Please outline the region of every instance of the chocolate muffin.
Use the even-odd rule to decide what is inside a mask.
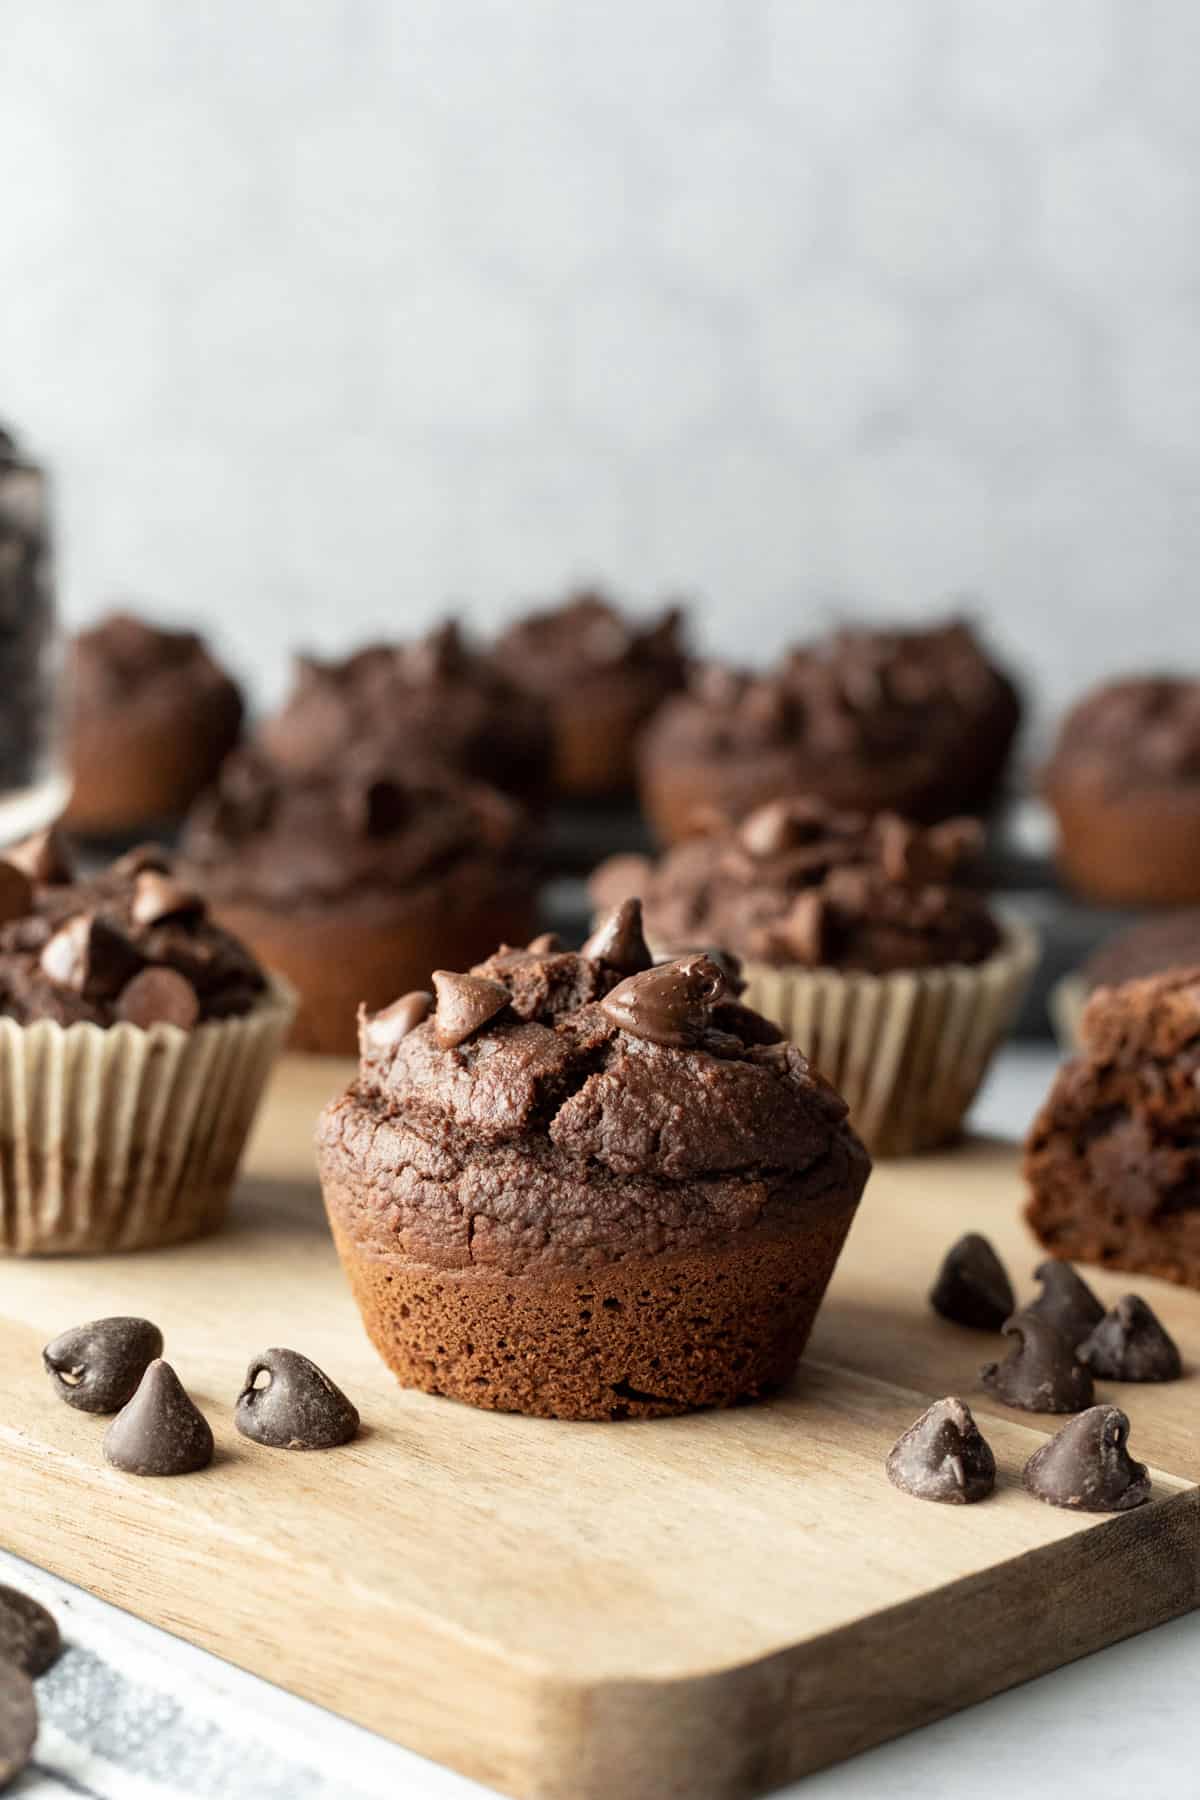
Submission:
[[[74,788],[64,821],[81,835],[117,837],[176,819],[212,780],[239,737],[244,713],[238,688],[195,633],[163,629],[127,613],[116,613],[75,637],[69,651],[67,745]]]
[[[6,1098],[0,1129],[0,1249],[22,1253],[129,1249],[172,1242],[214,1227],[223,1212],[253,1113],[290,1016],[290,998],[270,982],[246,948],[209,918],[203,899],[179,878],[165,851],[142,846],[89,879],[75,880],[60,841],[45,835],[11,850],[0,864],[0,1087]]]
[[[518,687],[542,701],[549,709],[553,739],[553,783],[556,794],[567,800],[584,801],[622,797],[632,792],[635,772],[634,746],[638,734],[666,697],[683,687],[686,667],[681,610],[673,606],[645,624],[624,613],[603,596],[585,591],[554,609],[531,614],[517,621],[497,640],[495,662]]]
[[[1080,1041],[1082,1015],[1090,994],[1100,987],[1115,986],[1172,969],[1200,966],[1200,909],[1190,909],[1150,917],[1121,932],[1099,948],[1080,969],[1058,979],[1049,996],[1050,1013],[1060,1042],[1068,1050],[1076,1050]]]
[[[362,1055],[356,1082],[322,1114],[318,1158],[333,1233],[370,1337],[400,1381],[474,1405],[568,1419],[649,1418],[763,1395],[788,1379],[803,1349],[870,1169],[839,1098],[765,1020],[740,1005],[719,967],[701,954],[651,969],[630,911],[578,955],[543,945],[502,951],[467,976],[435,974],[436,995],[411,995],[362,1024]]]
[[[369,645],[341,662],[297,657],[293,692],[281,710],[261,726],[261,744],[270,758],[288,774],[304,777],[325,771],[351,754],[370,757],[378,767],[403,776],[415,757],[423,766],[433,761],[534,803],[544,797],[549,779],[550,731],[545,702],[516,687],[489,659],[470,648],[452,620],[415,643]]]
[[[1026,1144],[1025,1173],[1030,1189],[1026,1218],[1053,1256],[1151,1274],[1200,1289],[1200,965],[1096,991],[1083,1014],[1081,1054],[1062,1065]]]
[[[689,693],[668,702],[643,736],[638,762],[643,809],[663,841],[673,843],[693,833],[711,809],[737,819],[770,799],[797,793],[814,795],[839,808],[868,812],[892,810],[917,821],[935,822],[959,813],[984,813],[995,798],[1017,727],[1020,701],[1010,678],[989,661],[967,624],[956,620],[922,630],[841,630],[822,642],[793,649],[774,669],[756,675],[711,665],[695,672]]]
[[[347,752],[324,768],[281,769],[253,747],[227,760],[217,786],[193,809],[183,843],[189,879],[207,896],[216,917],[253,947],[266,966],[283,973],[300,998],[291,1041],[295,1048],[329,1054],[352,1054],[356,1045],[355,1011],[362,1002],[374,1010],[403,987],[427,985],[431,969],[452,960],[470,962],[494,943],[497,930],[521,937],[533,928],[535,905],[533,870],[526,821],[515,801],[439,768],[404,773],[372,752]]]
[[[1200,901],[1200,680],[1148,675],[1110,683],[1082,699],[1067,716],[1043,776],[1043,792],[1058,822],[1058,862],[1063,875],[1082,895],[1102,903],[1179,905]]]
[[[854,1126],[875,1154],[899,1154],[940,1144],[956,1132],[1025,988],[1036,953],[1030,933],[999,924],[967,878],[982,837],[977,822],[961,819],[922,829],[886,812],[873,817],[835,812],[819,799],[770,801],[735,826],[720,825],[669,850],[656,865],[643,858],[618,857],[599,867],[591,881],[594,900],[603,908],[634,892],[643,896],[648,937],[659,955],[675,954],[683,946],[718,945],[744,960],[748,1002],[776,1022],[847,1098]]]

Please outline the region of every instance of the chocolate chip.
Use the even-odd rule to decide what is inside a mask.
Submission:
[[[38,1730],[36,1698],[29,1676],[14,1663],[0,1661],[0,1789],[6,1788],[28,1764],[31,1758]]]
[[[194,1027],[200,1017],[200,1002],[195,989],[185,976],[169,967],[153,966],[142,970],[121,990],[116,1008],[118,1018],[146,1030],[156,1024],[171,1024],[187,1032]]]
[[[547,955],[559,953],[564,949],[563,941],[559,934],[551,931],[536,936],[526,947],[527,953],[533,955]]]
[[[103,1442],[104,1458],[116,1468],[140,1476],[169,1476],[198,1471],[212,1462],[214,1447],[212,1431],[207,1421],[188,1396],[172,1367],[160,1358],[150,1363],[136,1392],[108,1427]]]
[[[204,912],[205,904],[201,896],[170,875],[154,869],[145,869],[136,876],[130,915],[136,925],[152,926],[171,918],[194,917]]]
[[[367,1014],[365,1007],[360,1008],[358,1017],[360,1053],[380,1052],[392,1047],[428,1018],[434,1004],[434,994],[423,990],[414,990],[402,996],[385,1008],[373,1014]]]
[[[82,913],[71,919],[52,936],[41,953],[40,967],[53,983],[92,999],[115,996],[139,968],[142,960],[127,939],[95,913]]]
[[[697,1044],[708,1028],[711,1009],[728,996],[729,988],[721,968],[703,953],[696,953],[633,975],[614,987],[601,1003],[601,1010],[611,1022],[631,1036],[669,1047],[684,1048]]]
[[[123,878],[135,877],[149,870],[166,876],[170,871],[170,855],[162,846],[151,841],[134,847],[116,860],[112,866],[112,873]]]
[[[60,1653],[61,1641],[58,1627],[52,1615],[35,1599],[7,1585],[0,1585],[0,1665],[5,1661],[14,1664],[30,1677],[36,1677],[50,1667]]]
[[[149,1364],[162,1353],[163,1339],[159,1328],[145,1318],[117,1316],[99,1319],[65,1331],[49,1343],[42,1352],[44,1365],[62,1399],[77,1409],[94,1413],[116,1413],[134,1394]]]
[[[33,904],[33,884],[30,876],[13,861],[0,860],[0,925],[31,913]]]
[[[510,1000],[509,991],[503,984],[481,977],[439,970],[432,977],[437,999],[434,1032],[438,1044],[445,1049],[457,1047],[505,1008]]]
[[[1014,1342],[1004,1362],[986,1364],[979,1373],[983,1387],[1011,1406],[1035,1412],[1060,1413],[1081,1411],[1093,1403],[1092,1375],[1078,1362],[1069,1343],[1045,1318],[1025,1310],[1009,1319],[1002,1329]]]
[[[933,1403],[897,1441],[886,1460],[886,1472],[893,1485],[914,1497],[939,1503],[968,1504],[981,1500],[992,1492],[995,1482],[995,1460],[989,1445],[980,1433],[969,1408],[961,1399],[952,1396]]]
[[[814,888],[799,893],[775,929],[790,954],[804,967],[820,967],[828,955],[829,910],[823,895]]]
[[[723,946],[709,945],[681,944],[673,947],[672,955],[659,959],[663,961],[672,961],[684,956],[703,955],[716,965],[726,977],[729,993],[735,996],[743,992],[746,985],[742,975],[743,964],[741,958]]]
[[[315,1450],[334,1447],[350,1441],[359,1429],[359,1413],[346,1396],[320,1368],[303,1355],[286,1348],[269,1348],[250,1363],[236,1407],[235,1422],[239,1433],[263,1445],[296,1450]],[[268,1378],[264,1386],[257,1385],[264,1373]]]
[[[602,961],[625,975],[632,975],[651,969],[654,961],[644,938],[642,902],[636,898],[628,898],[615,907],[599,924],[583,945],[580,953],[583,958],[592,961]]]
[[[1134,1293],[1122,1297],[1077,1347],[1077,1357],[1099,1378],[1128,1382],[1160,1382],[1178,1379],[1183,1372],[1179,1349],[1147,1303]]]
[[[935,1311],[948,1320],[974,1329],[998,1331],[1015,1310],[1015,1297],[1007,1272],[989,1241],[979,1233],[968,1233],[959,1239],[946,1254],[930,1295],[930,1302]]]
[[[64,839],[57,829],[50,828],[26,839],[6,851],[6,859],[19,868],[37,885],[65,885],[74,879],[74,868]]]
[[[1047,1321],[1056,1328],[1072,1348],[1082,1342],[1104,1316],[1105,1309],[1093,1291],[1068,1262],[1050,1259],[1040,1264],[1034,1272],[1043,1290],[1026,1310]]]
[[[1023,1484],[1032,1495],[1049,1504],[1094,1513],[1122,1512],[1144,1503],[1150,1496],[1151,1484],[1146,1466],[1131,1458],[1127,1449],[1129,1421],[1125,1413],[1115,1406],[1097,1405],[1075,1418],[1030,1457],[1023,1471]]]
[[[738,830],[739,841],[754,858],[765,858],[782,853],[798,840],[794,829],[790,804],[785,799],[766,803],[750,813]]]

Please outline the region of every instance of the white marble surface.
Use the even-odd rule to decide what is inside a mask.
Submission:
[[[56,1612],[70,1648],[39,1686],[44,1720],[35,1766],[12,1791],[23,1800],[58,1800],[69,1795],[124,1800],[485,1800],[487,1790],[280,1691],[0,1552],[0,1577],[39,1595]],[[1182,1796],[1195,1792],[1196,1696],[1200,1673],[1200,1614],[1193,1614],[811,1778],[785,1792],[799,1800],[1013,1800],[1058,1800],[1061,1795],[1086,1794],[1089,1800],[1127,1800],[1131,1793]],[[1011,1048],[1001,1056],[975,1113],[979,1129],[1011,1136],[1022,1130],[1047,1083],[1055,1059],[1051,1051]]]

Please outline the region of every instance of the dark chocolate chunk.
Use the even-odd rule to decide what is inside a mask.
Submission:
[[[381,1051],[396,1044],[427,1019],[434,1006],[434,996],[426,990],[414,990],[402,996],[388,1006],[373,1014],[367,1014],[365,1007],[359,1010],[359,1030],[360,1048],[363,1054]]]
[[[9,1786],[29,1763],[37,1735],[38,1726],[36,1701],[33,1686],[28,1675],[14,1663],[0,1660],[0,1791]]]
[[[642,905],[640,899],[630,898],[623,901],[604,918],[582,946],[580,955],[591,961],[602,961],[626,975],[633,975],[651,969],[654,961],[643,934]]]
[[[141,971],[120,991],[116,1006],[118,1018],[144,1029],[160,1023],[171,1024],[190,1032],[200,1017],[200,1001],[195,989],[184,975],[166,966],[150,966]]]
[[[5,1661],[14,1664],[30,1677],[36,1677],[50,1667],[60,1653],[61,1641],[58,1627],[52,1615],[35,1599],[10,1586],[0,1584],[0,1665]]]
[[[669,1047],[686,1048],[697,1044],[708,1028],[711,1008],[729,995],[729,988],[721,968],[703,953],[696,953],[653,968],[622,980],[601,1003],[601,1009],[611,1022],[632,1036]]]
[[[1147,1303],[1134,1293],[1122,1297],[1077,1347],[1078,1358],[1099,1378],[1128,1382],[1160,1382],[1178,1379],[1183,1372],[1179,1349]]]
[[[946,1254],[930,1295],[930,1302],[936,1312],[948,1320],[974,1329],[998,1331],[1015,1311],[1015,1297],[1007,1272],[989,1241],[979,1233],[967,1233],[958,1240]]]
[[[138,970],[142,960],[124,935],[94,913],[82,913],[69,920],[49,939],[41,953],[40,964],[43,971],[55,984],[93,999],[116,995]]]
[[[1015,1341],[1003,1363],[989,1363],[979,1371],[983,1387],[1011,1406],[1035,1412],[1060,1413],[1081,1411],[1093,1403],[1092,1375],[1077,1361],[1071,1345],[1044,1317],[1026,1310],[1011,1317],[1003,1326],[1004,1335]]]
[[[61,833],[53,827],[36,834],[11,847],[6,853],[7,860],[17,866],[37,885],[62,885],[74,880],[74,866]]]
[[[301,1354],[285,1348],[268,1349],[250,1363],[236,1407],[235,1422],[239,1433],[263,1445],[296,1450],[317,1450],[349,1443],[359,1428],[359,1413],[347,1397],[319,1367]]]
[[[0,925],[31,913],[33,901],[33,884],[29,875],[12,860],[0,860]]]
[[[172,1367],[160,1358],[150,1363],[134,1395],[108,1427],[102,1444],[106,1461],[124,1472],[141,1476],[169,1476],[198,1471],[211,1463],[215,1446],[210,1425],[187,1394]]]
[[[1042,1291],[1026,1310],[1047,1321],[1058,1330],[1072,1347],[1082,1342],[1104,1316],[1105,1309],[1093,1291],[1069,1263],[1049,1258],[1035,1269],[1035,1276],[1041,1285]]]
[[[441,1048],[457,1047],[503,1010],[509,1004],[509,991],[503,984],[481,977],[437,969],[432,976],[437,999],[433,1031]]]
[[[148,867],[136,876],[130,916],[137,925],[151,926],[171,918],[198,915],[204,911],[205,904],[202,897],[169,874]]]
[[[150,1320],[134,1317],[118,1316],[99,1319],[62,1332],[42,1352],[44,1365],[62,1399],[79,1410],[96,1413],[116,1413],[133,1396],[149,1364],[162,1353],[163,1339],[160,1330]]]
[[[961,1399],[951,1396],[934,1403],[901,1435],[887,1458],[886,1471],[893,1485],[919,1499],[952,1504],[971,1504],[991,1494],[995,1483],[995,1462],[993,1453],[977,1427],[969,1408]]]
[[[1088,1512],[1107,1513],[1124,1511],[1144,1503],[1150,1496],[1151,1484],[1146,1466],[1131,1459],[1127,1449],[1129,1419],[1118,1407],[1098,1404],[1074,1418],[1029,1458],[1022,1475],[1027,1491],[1049,1504]]]

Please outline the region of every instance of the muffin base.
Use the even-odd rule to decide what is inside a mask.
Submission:
[[[100,837],[128,832],[179,816],[210,783],[240,735],[242,706],[233,687],[189,709],[131,708],[127,715],[74,723],[67,750],[74,785],[62,823],[79,835]]]
[[[375,1012],[409,990],[429,987],[433,968],[465,969],[492,953],[499,941],[524,944],[536,930],[536,904],[531,892],[504,893],[489,893],[466,907],[454,907],[443,892],[390,908],[383,904],[369,911],[354,905],[288,913],[268,906],[210,900],[212,917],[251,948],[263,966],[282,975],[300,997],[289,1040],[290,1048],[311,1053],[347,1056],[357,1054],[357,1010],[360,1004]]]
[[[1068,883],[1086,898],[1113,905],[1176,905],[1200,902],[1200,783],[1174,789],[1121,785],[1065,770],[1048,778],[1045,795],[1058,820],[1057,863]]]
[[[618,1260],[588,1272],[548,1279],[510,1276],[480,1268],[448,1269],[363,1251],[339,1226],[338,1215],[355,1204],[336,1182],[326,1183],[326,1202],[335,1241],[370,1340],[402,1384],[490,1409],[580,1422],[662,1417],[754,1399],[786,1383],[802,1353],[859,1202],[857,1196],[827,1203],[795,1230],[755,1229],[700,1250]]]

